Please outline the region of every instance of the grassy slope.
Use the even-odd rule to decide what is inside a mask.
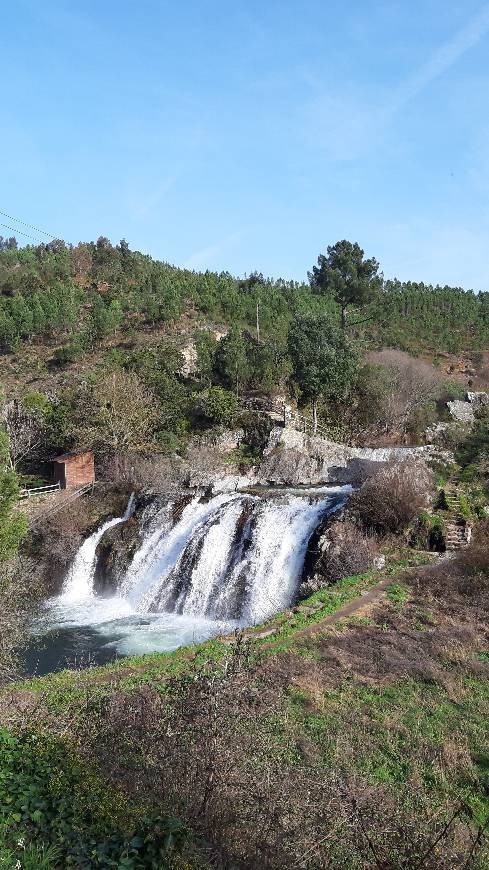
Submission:
[[[304,750],[325,773],[347,763],[349,772],[406,800],[415,786],[418,800],[440,819],[455,800],[464,803],[464,816],[472,815],[471,825],[479,824],[487,815],[488,805],[484,784],[487,780],[486,725],[489,714],[488,655],[481,644],[480,626],[467,628],[467,615],[456,616],[434,599],[413,589],[408,576],[400,577],[405,561],[382,576],[392,576],[384,601],[367,614],[322,626],[321,621],[380,582],[382,575],[374,572],[344,579],[334,588],[321,590],[290,613],[279,614],[269,622],[248,632],[252,662],[250,679],[265,688],[266,704],[253,719],[252,754],[267,735],[267,761],[291,772],[302,769]],[[55,731],[68,729],[77,743],[91,709],[99,709],[111,695],[134,697],[149,690],[165,695],[167,682],[199,672],[203,668],[220,673],[221,664],[229,654],[229,640],[219,639],[171,653],[129,658],[112,665],[75,673],[67,671],[14,685],[3,695],[4,713],[10,716],[19,703],[24,721],[28,710],[36,709],[37,720]],[[410,561],[414,567],[423,557]]]
[[[50,710],[60,712],[66,709],[72,709],[78,698],[83,702],[88,689],[106,691],[108,687],[128,691],[142,684],[161,685],[169,678],[186,674],[203,663],[220,662],[227,653],[230,638],[217,638],[202,643],[184,647],[169,653],[156,653],[123,658],[107,665],[77,671],[67,670],[32,678],[10,686],[6,694],[13,696],[18,692],[24,695],[42,696],[44,702]],[[401,559],[389,569],[382,572],[374,571],[345,578],[332,587],[320,590],[291,611],[279,613],[266,622],[247,630],[245,634],[257,652],[265,648],[267,655],[291,649],[297,634],[317,624],[379,583],[383,577],[391,575],[395,577],[409,565],[424,563],[427,555],[413,553],[409,558]]]
[[[115,348],[128,349],[139,349],[156,346],[163,341],[169,340],[180,349],[191,339],[194,332],[203,326],[204,321],[196,315],[194,317],[182,316],[176,324],[134,329],[134,334],[129,337],[119,334],[105,338],[79,356],[75,362],[62,367],[53,366],[51,362],[54,352],[65,345],[66,340],[57,345],[52,343],[36,343],[25,345],[18,352],[5,354],[1,359],[2,383],[7,394],[13,394],[17,391],[45,391],[58,390],[71,386],[83,377],[96,371],[97,367],[103,365],[106,354]]]

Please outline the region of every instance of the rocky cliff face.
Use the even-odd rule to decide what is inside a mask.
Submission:
[[[134,511],[127,521],[108,530],[104,535],[96,550],[97,560],[95,569],[94,586],[96,593],[103,596],[110,596],[114,594],[141,544],[145,533],[152,519],[158,511],[168,503],[170,495],[157,495],[148,493],[137,497]],[[174,519],[176,522],[184,508],[192,497],[192,493],[183,493],[175,499],[174,510]]]
[[[320,589],[335,583],[343,577],[367,571],[372,568],[382,568],[385,564],[385,557],[379,554],[376,539],[365,536],[352,520],[346,508],[341,513],[330,516],[316,531],[310,540],[298,593],[300,599],[306,598]]]
[[[262,484],[285,485],[345,484],[360,485],[379,465],[414,457],[429,458],[433,456],[440,456],[440,452],[430,445],[410,448],[395,447],[387,448],[357,448],[329,441],[322,438],[309,436],[294,429],[276,427],[271,433],[269,443],[264,452],[264,460],[258,472],[258,482]]]

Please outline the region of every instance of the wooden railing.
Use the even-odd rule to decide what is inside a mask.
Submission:
[[[314,435],[331,440],[332,434],[330,429],[320,423],[317,422],[315,432],[313,419],[297,413],[291,412],[285,419],[285,425],[291,426],[307,435]]]
[[[289,426],[307,435],[321,437],[327,440],[343,440],[341,430],[336,431],[330,427],[317,422],[315,432],[314,429],[314,422],[312,418],[293,411],[286,405],[278,405],[272,402],[265,402],[259,407],[254,407],[250,406],[253,400],[241,400],[239,404],[243,409],[253,413],[264,414],[268,415],[272,414],[281,415],[284,427]]]
[[[24,488],[20,490],[19,497],[20,499],[24,499],[37,496],[40,496],[58,491],[60,488],[60,484],[58,481],[56,484],[52,484],[46,485],[40,487],[28,488]]]

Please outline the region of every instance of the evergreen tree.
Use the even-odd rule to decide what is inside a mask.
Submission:
[[[323,294],[332,296],[340,307],[342,328],[346,329],[346,312],[350,305],[361,307],[377,299],[382,285],[382,277],[379,273],[379,263],[374,259],[364,259],[364,252],[358,244],[343,240],[327,248],[327,256],[320,254],[317,263],[309,274],[312,287]]]
[[[7,561],[15,555],[21,542],[27,531],[27,523],[24,515],[16,509],[19,491],[17,476],[14,471],[8,468],[9,460],[9,450],[8,437],[4,429],[0,429],[0,563]]]
[[[241,390],[248,380],[249,370],[246,348],[246,343],[240,331],[236,328],[232,327],[227,336],[220,341],[216,354],[215,361],[215,370],[217,375],[222,382],[224,386],[234,390],[238,398]]]
[[[326,315],[318,317],[309,315],[298,319],[291,327],[288,344],[293,367],[293,376],[304,398],[312,402],[314,433],[317,429],[317,406],[319,398],[330,399],[343,399],[348,392],[355,378],[357,370],[357,357],[347,342],[344,332],[336,327]]]

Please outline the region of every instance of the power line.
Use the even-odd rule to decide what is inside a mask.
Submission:
[[[13,221],[34,230],[39,233],[47,236],[52,239],[56,238],[56,236],[45,231],[35,226],[14,217],[4,212],[0,211],[0,215],[4,216]]]
[[[9,230],[15,233],[16,234],[20,234],[34,241],[38,244],[43,244],[44,242],[38,238],[36,238],[24,232],[7,225],[0,223],[0,226]]]

